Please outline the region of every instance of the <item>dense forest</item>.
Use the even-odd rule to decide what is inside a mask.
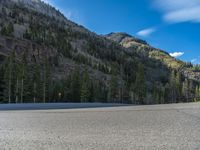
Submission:
[[[76,24],[64,18],[61,13],[50,6],[42,2],[38,3],[49,13],[46,14],[36,10],[28,8],[25,3],[17,3],[9,0],[7,1],[0,1],[0,60],[0,103],[40,103],[63,102],[84,102],[122,103],[141,104],[157,104],[187,102],[194,102],[200,100],[200,85],[198,80],[191,78],[189,73],[199,72],[199,66],[193,66],[192,64],[179,61],[172,58],[166,53],[151,47],[144,41],[137,39],[133,41],[142,45],[135,45],[130,48],[123,47],[121,43],[105,37],[99,36]],[[190,72],[186,75],[185,71]]]
[[[131,82],[127,81],[124,84],[120,77],[119,78],[114,70],[111,74],[111,78],[107,85],[103,81],[99,80],[95,80],[91,79],[89,72],[85,67],[84,71],[80,72],[81,69],[77,67],[67,76],[61,80],[53,79],[51,66],[46,58],[45,63],[40,64],[34,63],[28,63],[26,53],[24,53],[22,59],[17,59],[16,55],[14,50],[13,53],[9,56],[4,61],[1,67],[0,82],[0,98],[1,102],[6,103],[31,103],[62,102],[96,102],[125,103],[144,104],[151,103],[148,100],[148,88],[145,79],[145,70],[143,65],[139,64],[136,75],[136,78]],[[200,88],[198,84],[193,81],[186,79],[184,79],[180,72],[176,71],[172,71],[169,79],[169,83],[166,83],[164,88],[158,81],[153,84],[152,94],[155,104],[172,103],[183,102],[198,101],[200,94]]]

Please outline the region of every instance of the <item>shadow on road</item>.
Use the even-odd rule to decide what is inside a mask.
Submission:
[[[77,109],[92,108],[115,107],[129,106],[131,105],[121,104],[111,104],[95,103],[56,103],[40,104],[33,104],[29,103],[31,104],[0,104],[0,111],[4,111],[17,110],[41,110],[58,109]]]

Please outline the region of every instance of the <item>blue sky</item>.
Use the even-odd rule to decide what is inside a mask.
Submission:
[[[200,0],[44,0],[49,3],[61,11],[68,18],[77,23],[82,25],[98,34],[106,34],[112,32],[126,32],[132,35],[145,40],[150,44],[155,47],[162,49],[172,54],[173,56],[186,61],[191,61],[194,63],[200,63],[200,14]]]

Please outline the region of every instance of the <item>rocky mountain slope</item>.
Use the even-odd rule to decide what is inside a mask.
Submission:
[[[148,57],[159,61],[166,65],[169,68],[176,70],[178,70],[184,74],[185,76],[186,77],[193,80],[200,81],[200,72],[197,70],[195,71],[191,64],[182,61],[174,58],[175,57],[170,56],[170,54],[164,51],[153,47],[147,43],[147,42],[140,39],[138,39],[126,33],[112,33],[105,36],[106,37],[110,40],[112,40],[118,43],[124,47],[130,50],[136,51],[142,55],[146,55]]]
[[[105,36],[101,36],[91,32],[85,28],[76,24],[64,17],[61,13],[51,6],[44,3],[39,0],[7,0],[5,1],[0,1],[0,29],[1,33],[0,38],[0,62],[1,66],[0,81],[0,98],[2,102],[99,102],[114,102],[151,104],[158,103],[165,103],[185,101],[193,101],[198,92],[197,70],[192,78],[192,67],[181,61],[174,59],[165,52],[154,48],[144,41],[133,37],[125,33],[112,33]],[[191,75],[186,76],[186,72]]]

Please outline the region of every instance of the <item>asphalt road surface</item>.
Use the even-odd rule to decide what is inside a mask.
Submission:
[[[117,107],[95,108],[89,108],[85,107],[76,109],[57,109],[35,110],[37,109],[29,110],[18,110],[0,111],[0,150],[14,149],[27,150],[106,150],[200,150],[200,103],[192,103],[190,104],[177,104],[167,105],[145,106],[129,106]]]

